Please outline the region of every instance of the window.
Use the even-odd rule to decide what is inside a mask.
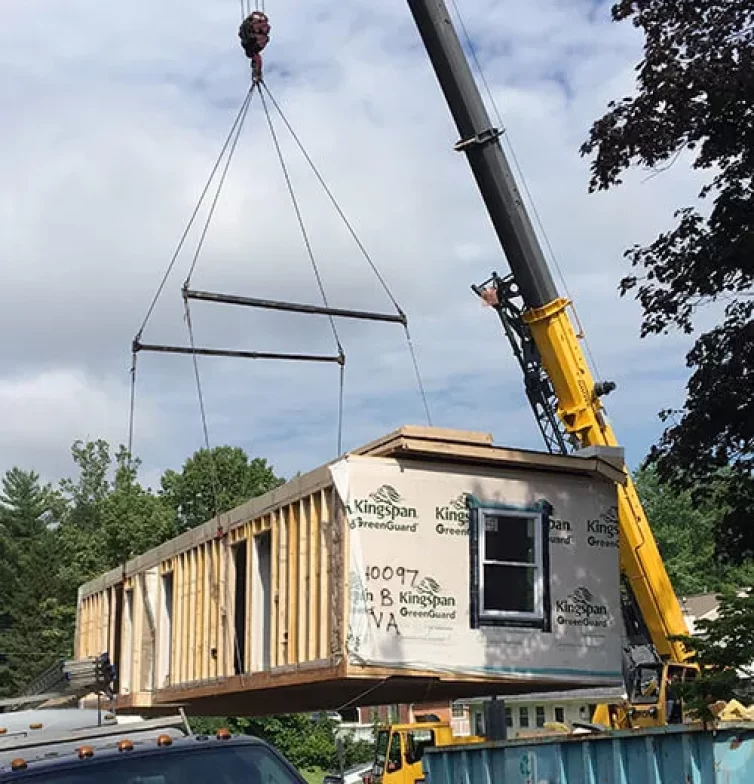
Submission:
[[[519,707],[519,726],[526,729],[529,725],[528,707]]]
[[[511,727],[513,727],[513,721],[512,710],[510,707],[506,707],[505,711],[506,717],[506,726],[510,728]]]
[[[387,757],[387,771],[391,772],[399,770],[402,766],[401,743],[401,739],[399,733],[394,733],[391,739]]]
[[[422,759],[425,749],[435,745],[434,736],[434,732],[430,730],[415,730],[406,734],[406,759],[409,764],[414,764]]]
[[[470,522],[472,627],[477,628],[483,625],[527,626],[549,630],[549,575],[548,540],[549,512],[543,506],[532,510],[517,510],[481,505],[471,509]]]
[[[544,706],[536,706],[536,727],[540,728],[544,727],[545,723],[545,710]]]
[[[451,707],[451,712],[452,718],[457,719],[461,719],[465,718],[466,714],[466,706],[462,703],[453,703]]]
[[[555,721],[562,723],[565,721],[565,712],[563,707],[555,707],[554,711]]]

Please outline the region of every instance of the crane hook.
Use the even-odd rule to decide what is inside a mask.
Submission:
[[[258,83],[262,78],[262,62],[261,53],[269,41],[271,27],[268,17],[262,11],[253,11],[242,23],[239,30],[239,37],[246,56],[251,60],[253,80]]]

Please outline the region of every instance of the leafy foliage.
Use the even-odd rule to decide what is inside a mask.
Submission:
[[[754,570],[750,564],[733,567],[723,564],[716,556],[716,538],[722,512],[718,498],[702,504],[695,503],[691,490],[678,490],[662,481],[655,467],[651,466],[638,470],[633,477],[673,587],[679,595],[714,592],[742,584],[754,576]]]
[[[291,714],[276,717],[254,718],[189,718],[190,723],[194,732],[211,734],[221,727],[226,727],[234,733],[250,735],[263,739],[279,750],[293,765],[302,770],[322,769],[327,770],[336,770],[338,764],[336,746],[337,723],[323,717],[315,718],[307,714]],[[372,743],[354,740],[349,733],[343,733],[345,768],[373,759],[374,747]]]
[[[717,616],[714,620],[702,620],[697,623],[698,628],[693,636],[680,638],[695,652],[692,660],[700,665],[700,678],[683,688],[688,705],[703,720],[709,721],[714,717],[712,707],[716,701],[727,701],[736,696],[745,701],[749,687],[748,683],[754,674],[752,668],[754,661],[754,593],[751,581],[748,588],[736,590],[729,589],[721,595]]]
[[[200,451],[187,461],[181,474],[168,470],[163,477],[164,492],[156,495],[138,483],[139,460],[130,458],[123,446],[114,455],[107,441],[75,441],[70,451],[77,474],[59,482],[57,487],[42,485],[38,474],[13,468],[4,475],[0,495],[0,696],[14,693],[56,659],[71,655],[78,585],[173,537],[182,528],[205,520],[213,495],[206,489],[215,485],[226,510],[281,482],[263,460],[250,460],[243,450],[220,446],[213,454],[217,461],[217,477],[212,475],[213,462],[208,452]]]
[[[50,487],[42,486],[36,473],[13,468],[3,476],[0,497],[0,625],[0,691],[7,693],[13,692],[50,663],[61,643],[62,636],[56,620],[59,614],[59,584],[55,568],[57,557],[53,533],[49,527],[53,522],[52,516],[57,505],[57,499]]]
[[[187,530],[210,520],[218,513],[223,513],[254,497],[283,484],[284,480],[275,476],[272,469],[263,458],[249,459],[243,449],[222,445],[211,450],[201,449],[186,461],[180,473],[170,470],[165,472],[161,481],[163,497],[177,515],[179,531]]]
[[[622,279],[621,293],[633,291],[644,309],[642,336],[678,329],[691,333],[699,310],[712,302],[723,305],[720,324],[698,337],[686,360],[691,372],[684,409],[660,414],[669,425],[648,458],[661,477],[693,492],[696,501],[725,497],[725,508],[719,524],[718,550],[735,561],[754,555],[752,516],[754,451],[754,141],[754,4],[751,0],[677,0],[621,0],[611,7],[614,21],[629,20],[644,33],[644,58],[637,67],[637,94],[609,104],[607,113],[594,123],[580,152],[593,156],[590,190],[607,189],[621,183],[623,173],[636,164],[661,171],[686,154],[696,169],[710,174],[699,195],[699,204],[678,209],[676,227],[645,247],[634,246],[625,253],[637,272]]]

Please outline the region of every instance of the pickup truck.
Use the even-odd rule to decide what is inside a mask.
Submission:
[[[182,716],[165,719],[146,720],[133,724],[106,725],[51,735],[38,728],[22,738],[0,738],[0,783],[9,781],[39,784],[196,784],[307,784],[301,775],[276,749],[259,739],[248,736],[232,736],[228,730],[221,730],[211,736],[193,734]]]

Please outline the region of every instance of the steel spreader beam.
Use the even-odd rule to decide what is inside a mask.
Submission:
[[[134,353],[142,351],[174,354],[251,359],[295,361],[309,362],[345,364],[345,358],[344,354],[334,355],[324,355],[300,354],[249,351],[222,349],[198,348],[152,344],[145,344],[135,340],[132,349]]]
[[[375,321],[398,323],[406,325],[407,319],[404,313],[389,314],[347,309],[334,308],[322,306],[271,300],[188,289],[184,289],[183,295],[186,299],[244,306],[255,308],[310,314]]]

